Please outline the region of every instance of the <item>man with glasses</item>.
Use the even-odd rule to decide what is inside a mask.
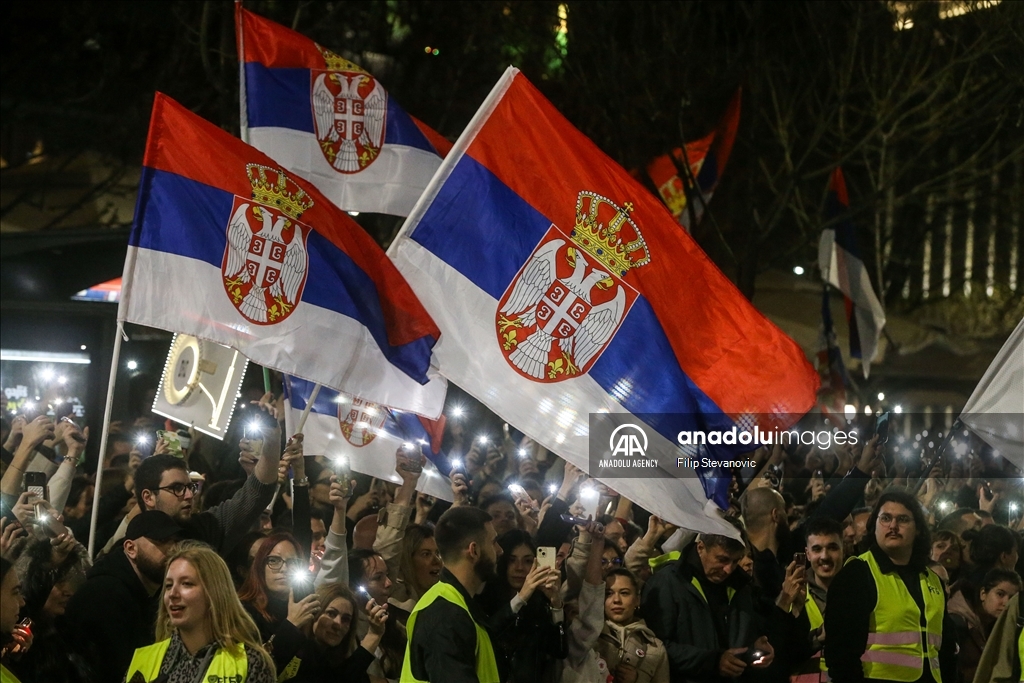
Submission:
[[[913,494],[903,490],[892,490],[882,494],[871,513],[867,525],[868,551],[849,560],[828,589],[828,609],[824,616],[824,629],[827,636],[824,652],[830,678],[836,683],[871,681],[889,681],[949,683],[957,680],[955,631],[948,622],[943,586],[938,576],[929,568],[930,536],[924,513]]]
[[[140,510],[159,510],[165,513],[182,527],[181,538],[203,541],[223,555],[227,554],[258,519],[273,499],[278,480],[278,467],[280,459],[280,431],[276,421],[272,428],[265,429],[262,453],[242,488],[228,500],[206,511],[195,512],[194,507],[198,486],[192,482],[185,461],[175,456],[165,454],[150,456],[140,464],[135,473],[135,494]]]

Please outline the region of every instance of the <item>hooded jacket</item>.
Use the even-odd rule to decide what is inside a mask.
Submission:
[[[121,548],[117,548],[90,570],[85,582],[68,603],[64,620],[75,650],[90,663],[97,683],[119,683],[124,677],[136,649],[153,643],[159,592],[151,597]]]

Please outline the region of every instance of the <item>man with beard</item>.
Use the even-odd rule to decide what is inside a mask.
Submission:
[[[785,502],[780,492],[768,487],[761,487],[747,490],[741,499],[742,515],[750,543],[754,549],[754,575],[765,596],[773,601],[781,593],[786,571],[780,563],[780,549],[790,548],[790,532]]]
[[[868,551],[848,561],[829,586],[828,609],[823,619],[827,638],[824,652],[830,679],[836,683],[861,683],[867,680],[946,683],[957,680],[955,632],[946,612],[945,594],[940,579],[928,566],[931,543],[926,517],[914,495],[904,490],[891,490],[883,493],[871,512],[867,526],[870,545]]]
[[[492,643],[493,639],[487,628],[487,616],[474,598],[481,590],[485,582],[494,578],[497,560],[501,552],[490,516],[481,509],[459,505],[448,510],[440,517],[435,530],[435,540],[444,565],[438,582],[419,599],[407,622],[408,642],[401,679],[402,683],[497,683],[507,679],[507,672],[500,672]]]
[[[140,513],[129,523],[123,545],[112,552],[89,571],[86,581],[67,604],[65,618],[75,650],[88,661],[95,674],[97,683],[117,683],[123,679],[135,649],[153,643],[158,596],[163,580],[166,556],[177,541],[182,528],[164,512],[153,510]]]
[[[824,617],[829,586],[844,564],[843,526],[829,518],[815,518],[808,521],[805,527],[807,537],[806,554],[811,570],[807,583],[805,607],[810,624],[809,649],[813,654],[799,666],[791,677],[791,683],[819,683],[827,680],[825,661],[820,654],[825,640]]]

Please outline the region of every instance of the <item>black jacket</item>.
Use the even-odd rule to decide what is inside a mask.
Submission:
[[[765,635],[765,626],[755,609],[754,598],[749,577],[738,568],[721,584],[711,584],[704,576],[694,543],[684,551],[681,559],[667,564],[657,571],[643,588],[642,611],[646,623],[664,643],[669,656],[671,683],[718,683],[726,680],[718,674],[718,663],[723,652],[729,648],[751,647],[760,636]],[[707,598],[706,600],[691,582],[696,576]],[[730,587],[736,591],[732,599],[728,600],[727,591]]]
[[[479,598],[479,603],[489,615],[490,628],[496,635],[497,640],[493,642],[497,658],[505,660],[509,668],[508,683],[543,683],[557,680],[562,667],[560,661],[568,655],[568,638],[564,625],[553,621],[550,604],[546,597],[539,591],[534,592],[529,601],[516,613],[512,612],[511,597],[516,592],[504,583],[505,590],[498,588],[499,581],[490,582]],[[505,594],[510,594],[506,601]]]
[[[86,581],[71,598],[66,608],[64,622],[75,650],[89,662],[95,674],[97,683],[119,683],[126,673],[135,649],[153,643],[159,593],[150,596],[121,548],[116,548],[89,571]]]
[[[502,658],[498,655],[497,636],[490,630],[488,618],[479,604],[447,569],[442,569],[440,581],[452,585],[461,593],[469,609],[469,614],[459,606],[444,600],[436,600],[429,606],[417,613],[412,635],[408,643],[411,672],[416,679],[436,683],[478,683],[475,658],[476,636],[474,621],[486,630],[495,648],[501,681],[507,680],[508,674]]]
[[[870,617],[878,601],[878,591],[868,564],[857,558],[851,558],[834,579],[828,591],[828,607],[824,616],[826,638],[824,652],[831,679],[836,683],[861,683],[865,680],[860,658],[866,650]],[[919,579],[920,571],[908,566],[899,568],[876,544],[871,550],[883,573],[897,572],[920,609],[925,610]],[[946,611],[943,618],[942,642],[939,653],[940,669],[943,681],[957,681],[955,628]],[[929,667],[924,667],[920,682],[933,681]]]

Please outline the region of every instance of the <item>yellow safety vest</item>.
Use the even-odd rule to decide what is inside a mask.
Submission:
[[[0,663],[0,683],[20,683],[19,679],[9,670],[4,666]]]
[[[1018,667],[1022,673],[1019,677],[1022,683],[1024,683],[1024,631],[1022,631],[1018,638]]]
[[[818,672],[811,673],[793,674],[790,678],[790,683],[824,683],[830,681],[827,670],[825,659],[821,651],[812,656],[812,661],[817,658],[818,664]],[[810,624],[810,630],[813,631],[821,627],[824,622],[823,616],[809,589],[806,594],[805,603],[805,609],[807,613]]]
[[[231,651],[221,648],[217,650],[201,679],[206,683],[243,683],[247,680],[248,666],[244,645],[238,644]],[[149,646],[136,649],[129,667],[126,679],[129,683],[136,672],[140,672],[147,683],[149,683],[158,677],[164,657],[169,647],[170,638]]]
[[[411,652],[414,628],[418,613],[428,607],[437,599],[442,599],[459,606],[469,614],[469,608],[461,593],[452,585],[442,581],[435,584],[417,602],[407,621],[406,628],[408,638],[400,683],[428,683],[414,677],[412,672],[411,661]],[[487,631],[473,620],[476,633],[476,642],[475,653],[477,678],[480,683],[501,683],[493,647]],[[438,681],[429,683],[444,683]]]
[[[698,579],[695,576],[691,578],[691,583],[696,589],[706,603],[708,602],[702,587]],[[727,592],[727,602],[731,604],[731,601],[737,592],[734,587],[727,587],[726,594]]]
[[[925,626],[921,625],[922,617],[921,612],[900,576],[895,572],[887,574],[882,572],[872,552],[868,551],[858,557],[868,564],[877,589],[877,602],[870,616],[867,649],[861,657],[864,678],[914,682],[922,675],[924,660],[928,661],[935,683],[942,683],[938,657],[942,639],[942,622],[945,604],[945,595],[940,579],[930,568],[920,579],[925,608]]]

